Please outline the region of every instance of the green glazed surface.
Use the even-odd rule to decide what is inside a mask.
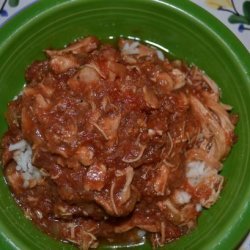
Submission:
[[[149,41],[163,47],[173,56],[197,65],[218,83],[222,91],[222,101],[233,106],[233,111],[239,114],[240,118],[236,131],[239,138],[230,155],[225,162],[222,173],[226,178],[226,184],[219,200],[210,210],[204,211],[198,222],[197,228],[191,233],[163,248],[171,250],[234,249],[250,229],[250,165],[249,161],[250,149],[250,99],[250,55],[235,37],[219,22],[203,10],[186,0],[167,0],[163,1],[151,0],[62,0],[40,0],[7,23],[0,31],[0,134],[7,130],[4,114],[8,101],[18,94],[24,83],[24,70],[32,61],[44,58],[42,51],[46,48],[54,48],[61,47],[75,39],[83,36],[94,35],[105,40],[114,37],[122,36],[139,38],[144,41]],[[9,250],[17,249],[24,250],[64,250],[75,249],[73,246],[53,240],[38,230],[30,221],[26,219],[14,200],[0,172],[0,250]],[[150,245],[146,244],[135,249],[150,249]],[[111,248],[106,245],[101,248]]]

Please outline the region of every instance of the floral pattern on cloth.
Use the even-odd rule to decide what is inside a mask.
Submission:
[[[223,7],[232,8],[233,6],[233,5],[231,0],[207,0],[205,1],[208,6],[212,8],[219,9],[217,8]]]
[[[22,10],[27,7],[31,4],[37,1],[38,0],[0,0],[0,27],[13,16],[15,15]]]
[[[250,53],[250,0],[190,0],[195,3],[209,12],[216,17],[230,29],[238,38],[245,46]]]
[[[240,32],[244,32],[242,31],[246,30],[250,31],[250,1],[244,1],[242,4],[242,13],[239,13],[235,4],[233,0],[217,0],[219,1],[213,0],[206,0],[207,5],[213,8],[213,7],[221,11],[224,11],[230,13],[228,19],[228,21],[232,24],[239,24],[238,29]]]

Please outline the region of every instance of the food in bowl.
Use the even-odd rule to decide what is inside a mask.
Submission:
[[[7,114],[8,130],[2,138],[2,158],[5,176],[15,198],[27,217],[31,219],[41,230],[58,239],[74,243],[82,249],[95,248],[100,241],[138,243],[146,236],[154,247],[161,246],[182,236],[194,228],[202,209],[211,207],[219,197],[225,179],[219,173],[222,168],[222,163],[236,140],[234,129],[237,122],[237,116],[230,113],[231,107],[220,102],[220,91],[217,85],[203,72],[195,66],[188,66],[184,61],[167,59],[162,51],[137,41],[121,38],[116,46],[102,43],[96,38],[91,36],[76,41],[61,50],[46,50],[47,59],[35,62],[26,69],[26,85],[22,92],[9,103]]]

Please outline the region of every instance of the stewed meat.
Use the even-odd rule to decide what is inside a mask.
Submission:
[[[79,40],[60,50],[45,50],[47,60],[35,62],[26,69],[26,85],[21,94],[9,103],[6,117],[9,127],[2,139],[2,160],[5,176],[14,195],[24,212],[41,230],[58,239],[71,242],[83,249],[96,248],[100,241],[138,243],[146,237],[157,247],[180,237],[194,228],[203,207],[210,208],[219,197],[225,179],[218,173],[222,168],[222,162],[228,154],[236,138],[234,130],[238,117],[230,112],[231,107],[220,102],[220,91],[216,84],[203,72],[195,66],[190,67],[180,60],[170,61],[157,49],[132,40],[120,39],[117,46],[101,43],[96,37],[88,37]]]

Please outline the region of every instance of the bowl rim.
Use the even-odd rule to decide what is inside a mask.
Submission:
[[[154,2],[157,4],[161,4],[169,6],[174,6],[180,9],[188,10],[188,14],[195,20],[208,28],[210,32],[218,38],[229,51],[230,49],[236,61],[241,64],[245,71],[246,79],[248,78],[248,82],[250,85],[250,54],[249,52],[235,35],[222,23],[205,10],[190,1],[161,0],[135,0],[138,2]],[[54,1],[48,0],[41,0],[32,4],[9,20],[1,27],[0,48],[0,55],[2,50],[11,38],[17,32],[22,32],[21,30],[22,26],[28,24],[45,12],[49,12],[54,7],[58,7],[69,4],[72,2],[84,2],[84,4],[88,4],[88,2],[101,2],[104,0],[71,0],[73,1],[63,0]],[[237,240],[236,244],[239,243],[250,228],[250,222],[244,220],[250,212],[250,198],[248,202],[242,209],[241,219],[240,217],[238,221],[235,221],[235,227],[230,229],[230,234]],[[222,248],[228,249],[232,247],[224,242],[221,246]],[[0,247],[1,245],[1,238],[5,236],[0,232]],[[246,196],[250,197],[250,187],[246,195]],[[132,2],[132,0],[120,0],[124,2]],[[0,229],[2,226],[0,222]]]

